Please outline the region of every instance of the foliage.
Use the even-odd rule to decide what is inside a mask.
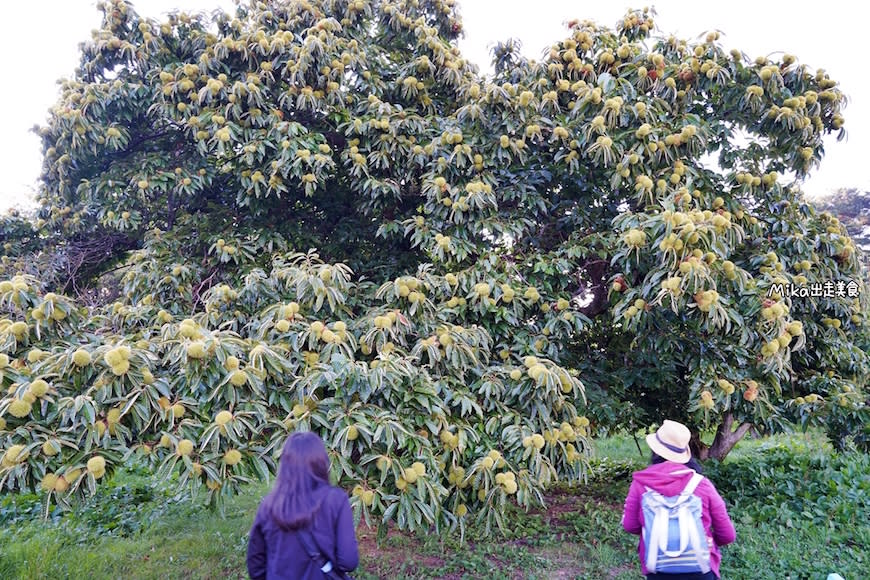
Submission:
[[[842,223],[858,248],[862,250],[860,256],[863,266],[863,273],[865,284],[868,279],[868,269],[870,267],[870,230],[867,226],[870,222],[870,192],[860,190],[856,188],[841,188],[812,200],[813,205],[822,211],[826,211],[837,217]]]
[[[831,453],[831,446],[813,439],[801,442],[795,441],[765,442],[752,452],[736,460],[722,463],[711,462],[707,465],[705,474],[712,479],[727,502],[738,531],[738,542],[724,551],[723,574],[736,577],[751,576],[763,569],[769,578],[816,578],[835,571],[845,577],[860,576],[860,570],[866,566],[870,540],[868,489],[870,482],[870,462],[866,453]]]
[[[829,440],[837,450],[843,451],[853,447],[866,453],[870,450],[870,407],[865,400],[861,400],[862,395],[847,384],[841,392],[831,392],[828,402],[816,392],[788,400],[785,405],[785,415],[792,421],[805,429],[815,426],[825,429]],[[826,392],[821,388],[820,392]]]
[[[772,287],[859,277],[854,245],[837,220],[808,206],[781,174],[805,175],[823,156],[823,135],[842,131],[844,98],[833,80],[786,55],[777,61],[724,52],[714,32],[698,43],[652,36],[652,13],[633,10],[612,29],[576,21],[539,63],[519,57],[513,42],[496,47],[497,74],[484,80],[453,44],[462,27],[452,0],[329,0],[240,4],[234,14],[170,15],[164,23],[140,18],[125,0],[100,4],[104,17],[40,133],[44,146],[38,252],[13,244],[2,260],[0,345],[3,388],[1,488],[22,491],[43,488],[48,500],[68,507],[136,454],[165,480],[219,505],[243,483],[268,479],[288,432],[315,429],[328,441],[337,480],[354,489],[353,503],[364,518],[411,530],[504,527],[507,505],[538,506],[549,483],[582,480],[589,450],[590,415],[605,427],[646,425],[665,413],[698,426],[737,423],[779,426],[787,394],[819,393],[823,405],[842,396],[855,409],[862,407],[866,296],[795,300]],[[716,172],[701,163],[706,154],[718,154]],[[737,144],[740,131],[752,137],[748,148]]]
[[[757,454],[749,459],[723,463],[711,462],[705,474],[714,481],[719,491],[741,514],[740,522],[746,525],[754,523],[770,523],[787,528],[806,526],[826,526],[833,530],[849,530],[866,521],[870,506],[870,456],[859,454],[833,454],[828,450],[809,447],[807,443],[779,444],[762,447]]]
[[[615,460],[606,458],[596,458],[590,459],[590,467],[588,477],[588,481],[594,483],[600,483],[612,481],[621,481],[630,477],[633,472],[644,467],[639,459],[619,459]]]
[[[823,211],[827,211],[836,216],[843,224],[854,241],[865,253],[864,257],[866,260],[866,253],[870,248],[870,232],[865,228],[870,222],[870,192],[860,190],[856,188],[841,188],[813,200],[814,205]]]
[[[38,520],[44,515],[43,511],[42,498],[37,494],[20,493],[22,494],[5,494],[0,502],[0,523],[5,525],[28,521]],[[52,515],[58,516],[63,514],[63,511],[59,509],[52,510]]]
[[[0,244],[3,250],[3,256],[7,258],[13,256],[31,254],[39,249],[39,234],[33,223],[24,216],[17,210],[13,209],[0,218]]]

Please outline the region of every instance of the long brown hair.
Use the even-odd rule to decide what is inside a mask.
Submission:
[[[309,432],[298,432],[290,435],[284,445],[279,461],[278,475],[274,487],[264,499],[264,505],[279,526],[285,529],[297,529],[308,524],[320,506],[323,496],[322,491],[329,486],[329,460],[324,443],[317,434]]]

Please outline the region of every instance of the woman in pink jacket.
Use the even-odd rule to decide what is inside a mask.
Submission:
[[[687,426],[666,419],[656,433],[648,435],[646,440],[653,453],[651,466],[635,473],[625,502],[622,524],[627,532],[641,536],[638,549],[642,573],[649,579],[715,580],[720,577],[719,566],[721,559],[719,547],[733,542],[736,537],[735,530],[726,510],[724,502],[712,483],[701,475],[701,466],[693,459],[689,448],[690,432]]]

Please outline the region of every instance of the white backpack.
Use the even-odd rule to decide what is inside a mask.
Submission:
[[[705,573],[711,571],[710,558],[710,550],[701,517],[703,509],[701,499],[693,493],[704,477],[689,469],[671,472],[672,474],[693,473],[692,477],[679,496],[666,497],[647,487],[641,501],[644,524],[642,532],[645,551],[644,557],[647,573]]]

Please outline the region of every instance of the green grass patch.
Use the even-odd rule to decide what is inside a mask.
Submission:
[[[649,458],[649,449],[647,448],[642,435],[638,435],[634,438],[631,434],[623,433],[615,433],[605,438],[593,440],[594,457],[616,461],[638,461],[645,464]]]
[[[117,474],[111,482],[100,487],[97,496],[66,514],[52,511],[46,521],[39,496],[20,495],[0,497],[0,575],[3,579],[58,577],[117,578],[245,578],[246,537],[258,503],[269,487],[265,484],[252,486],[226,503],[225,518],[151,483],[145,473],[135,469]],[[726,500],[738,531],[738,542],[723,549],[723,578],[816,579],[835,571],[848,579],[862,577],[870,564],[870,457],[857,453],[835,454],[819,432],[743,441],[723,464],[708,463],[706,471]],[[375,529],[360,527],[358,535],[363,563],[356,576],[362,580],[381,578],[610,578],[639,578],[635,537],[621,531],[622,506],[632,471],[646,464],[630,435],[617,435],[598,442],[587,485],[560,486],[549,491],[547,509],[526,512],[512,507],[505,536],[483,540],[480,530],[471,525],[463,544],[456,538],[420,537],[392,530],[379,543]]]

